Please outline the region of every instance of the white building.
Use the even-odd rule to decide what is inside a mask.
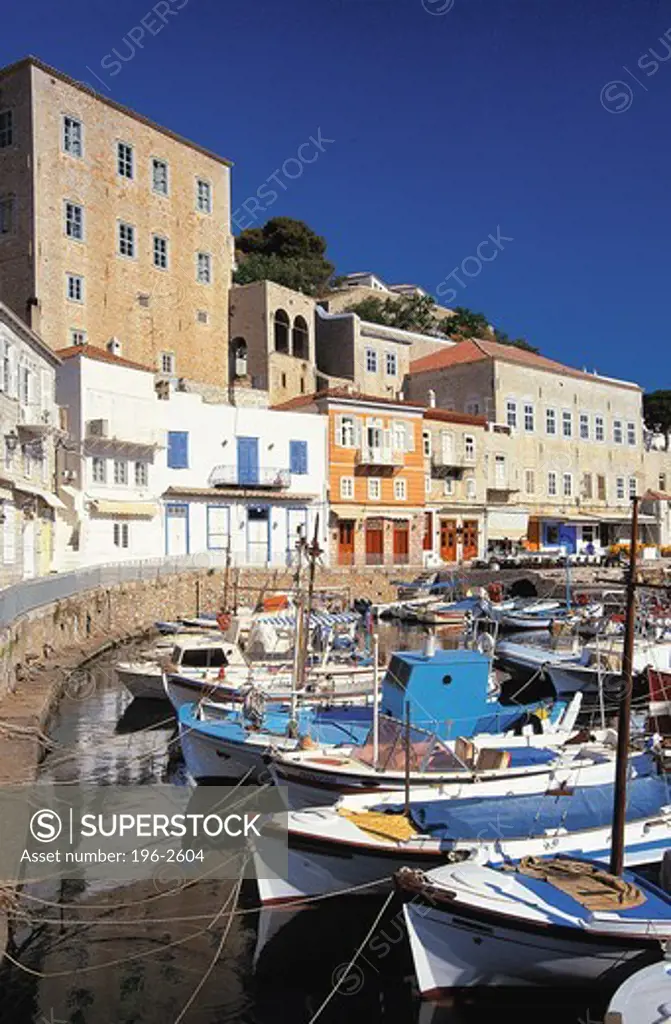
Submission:
[[[6,586],[17,581],[48,573],[58,567],[55,554],[56,511],[62,504],[54,493],[55,447],[61,435],[59,413],[55,400],[55,375],[59,360],[40,338],[0,302],[0,551],[0,586]]]
[[[89,345],[68,347],[59,353],[62,361],[57,378],[57,400],[67,411],[69,438],[59,463],[60,493],[68,508],[64,515],[68,523],[63,560],[66,568],[160,556],[163,552],[160,506],[160,477],[157,471],[157,456],[166,440],[160,424],[160,403],[154,390],[154,371],[124,359],[118,353],[119,343],[112,341],[107,351]]]
[[[320,540],[323,547],[327,533],[326,496],[326,424],[321,418],[295,413],[209,402],[197,393],[180,391],[156,381],[153,370],[123,359],[114,340],[107,351],[83,345],[62,350],[57,392],[59,404],[67,407],[70,435],[60,467],[61,494],[67,505],[66,565],[72,567],[127,560],[211,552],[214,560],[224,562],[230,549],[232,564],[285,566],[293,559],[299,525],[312,538],[316,516],[320,512]]]
[[[162,454],[165,554],[174,555],[206,551],[225,553],[230,545],[232,564],[285,566],[293,560],[298,527],[312,539],[317,513],[321,547],[325,546],[327,533],[326,484],[326,424],[321,418],[297,413],[205,403],[198,395],[171,391],[168,400],[162,403],[167,441],[166,451]]]

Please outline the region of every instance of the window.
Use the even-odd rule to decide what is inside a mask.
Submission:
[[[390,376],[395,376],[397,373],[397,357],[396,353],[386,353],[386,374]]]
[[[139,305],[144,308],[149,308],[150,304],[151,296],[146,293],[138,293],[137,300]]]
[[[403,478],[398,478],[394,480],[394,496],[395,500],[404,501],[407,497],[407,481]]]
[[[508,427],[515,430],[517,426],[517,403],[513,400],[508,400],[506,404],[506,422]]]
[[[497,454],[495,457],[495,487],[501,487],[505,485],[507,480],[506,459],[504,455]]]
[[[340,482],[340,497],[344,500],[350,500],[354,498],[354,477],[341,477]]]
[[[83,146],[82,123],[78,120],[67,115],[63,117],[63,151],[74,157],[81,158],[83,155]]]
[[[104,484],[106,481],[106,460],[101,457],[92,457],[92,479],[94,483]]]
[[[308,443],[304,440],[291,440],[289,445],[290,455],[290,473],[298,475],[304,475],[308,473]]]
[[[475,442],[475,438],[471,435],[464,435],[464,457],[466,462],[474,462],[476,453]]]
[[[84,280],[80,275],[67,274],[66,276],[67,298],[71,301],[82,303],[84,299]]]
[[[148,464],[143,461],[136,461],[134,470],[135,482],[136,487],[146,487],[148,484]]]
[[[135,228],[131,225],[126,223],[120,222],[118,226],[118,247],[119,255],[129,258],[135,258]]]
[[[432,479],[430,474],[425,474],[425,495],[430,495],[432,487]]]
[[[176,469],[188,468],[188,432],[174,431],[169,431],[167,439],[168,444],[167,459],[168,467]]]
[[[131,180],[134,176],[134,167],[133,150],[132,146],[122,142],[117,142],[117,170],[119,175]]]
[[[5,148],[11,146],[13,142],[13,113],[10,109],[0,112],[0,148]]]
[[[528,495],[533,495],[535,492],[535,471],[532,469],[525,469],[525,493]]]
[[[198,323],[205,324],[209,323],[209,315],[207,311],[202,310],[198,310],[196,317]]]
[[[659,476],[658,485],[660,492],[664,493],[666,490],[666,473],[660,473]]]
[[[625,478],[620,476],[616,480],[616,496],[618,500],[624,500],[625,496]]]
[[[120,459],[114,459],[114,483],[118,485],[126,485],[128,482],[128,464],[126,460]]]
[[[349,416],[342,416],[340,420],[340,426],[338,439],[338,443],[341,447],[352,448],[356,446],[355,435],[355,421],[353,417]]]
[[[465,412],[470,415],[480,415],[480,402],[476,400],[469,400],[465,405]]]
[[[546,433],[551,436],[556,435],[556,410],[549,408],[546,411]]]
[[[444,480],[444,496],[452,496],[454,492],[454,479],[451,477],[446,477]]]
[[[168,163],[158,158],[152,158],[152,190],[158,194],[167,196],[169,188],[168,179]]]
[[[568,498],[572,497],[573,493],[573,479],[571,473],[563,473],[563,496]]]
[[[211,262],[211,256],[209,253],[199,252],[197,255],[197,282],[210,285],[212,279]]]
[[[524,408],[524,427],[526,432],[533,432],[535,428],[535,416],[533,404],[525,403]]]
[[[472,500],[476,499],[477,493],[477,488],[476,481],[474,477],[468,477],[466,481],[466,495],[467,499]]]
[[[579,432],[581,440],[589,440],[590,436],[590,425],[589,414],[585,413],[580,413],[579,422]]]
[[[401,421],[393,421],[392,426],[392,446],[394,451],[405,452],[407,448],[407,430],[405,422]]]
[[[163,352],[161,355],[161,373],[169,375],[174,375],[175,371],[175,357],[173,353],[167,352]]]
[[[33,374],[29,367],[25,366],[20,366],[20,393],[19,397],[21,402],[25,405],[30,404],[33,393]]]
[[[299,359],[308,360],[310,357],[309,332],[308,325],[304,317],[298,315],[295,318],[292,330],[292,354]]]
[[[605,438],[605,430],[604,417],[601,415],[595,415],[595,440],[598,442],[603,442]]]
[[[162,236],[153,235],[153,263],[156,268],[163,270],[168,270],[168,239]]]
[[[369,500],[380,500],[381,496],[381,482],[380,478],[368,477],[368,496]]]
[[[607,492],[606,477],[603,475],[597,475],[597,496],[598,500],[602,501],[606,501],[607,497]]]
[[[32,475],[32,459],[30,451],[26,446],[22,449],[23,475],[29,479]]]
[[[290,320],[288,314],[282,309],[278,309],[274,316],[274,343],[275,351],[289,353],[289,330]]]
[[[562,432],[564,438],[572,438],[572,413],[569,411],[563,411],[562,416]]]
[[[81,205],[66,200],[65,207],[65,230],[66,236],[74,240],[83,241],[84,235],[84,226],[83,209]]]
[[[583,473],[582,482],[582,497],[589,500],[593,499],[593,492],[592,473]]]
[[[548,495],[553,497],[557,495],[557,473],[554,471],[549,471],[548,476]]]
[[[637,481],[636,477],[629,477],[629,496],[632,500],[637,494]]]
[[[613,442],[616,444],[623,444],[623,425],[621,420],[613,420]]]
[[[114,546],[127,549],[129,546],[129,523],[113,523],[113,540]]]
[[[366,371],[372,373],[376,373],[378,365],[377,360],[377,353],[375,349],[367,348],[365,353],[366,361]]]
[[[86,331],[80,329],[74,328],[70,328],[70,341],[72,345],[82,345],[86,344]]]
[[[14,211],[15,201],[13,196],[0,198],[0,236],[6,235],[10,235],[14,233],[15,219]]]
[[[212,192],[210,183],[202,179],[197,179],[196,188],[196,206],[198,211],[208,214],[212,213]]]
[[[424,430],[422,435],[423,439],[423,453],[426,458],[430,457],[432,449],[431,438],[431,432],[427,430]]]
[[[631,446],[635,446],[637,442],[636,433],[636,425],[632,422],[627,422],[627,444]]]

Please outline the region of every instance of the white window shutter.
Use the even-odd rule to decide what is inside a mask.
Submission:
[[[410,452],[415,450],[414,437],[414,424],[406,422],[405,426],[406,430],[406,451]]]
[[[343,426],[344,418],[342,414],[337,414],[335,421],[335,434],[336,444],[339,446],[343,446]]]

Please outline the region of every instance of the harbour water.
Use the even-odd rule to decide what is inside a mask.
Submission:
[[[357,897],[325,899],[302,911],[262,919],[256,908],[253,882],[244,882],[233,918],[216,914],[232,896],[232,882],[206,880],[180,890],[159,875],[150,882],[115,884],[57,882],[28,886],[19,902],[19,926],[14,928],[9,952],[14,963],[0,971],[0,1023],[17,1024],[221,1024],[229,1021],[263,1024],[346,1021],[350,1024],[480,1024],[501,1018],[547,1024],[592,1024],[603,1019],[610,992],[526,990],[470,990],[441,1007],[418,1000],[398,905],[392,902],[343,981],[343,974],[380,911],[382,900]],[[53,748],[42,765],[41,779],[69,783],[93,781],[101,785],[172,783],[184,786],[186,779],[169,706],[158,702],[133,703],[112,671],[118,652],[103,656],[74,678],[50,729]],[[418,635],[383,628],[382,647],[419,646]],[[259,937],[273,933],[258,956]]]

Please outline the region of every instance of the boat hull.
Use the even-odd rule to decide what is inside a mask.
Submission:
[[[637,945],[620,939],[616,942],[568,935],[566,928],[539,927],[522,930],[517,924],[509,926],[460,902],[453,910],[433,907],[427,902],[416,900],[405,904],[403,910],[420,993],[427,999],[438,998],[450,989],[486,985],[557,985],[569,981],[573,986],[598,983],[617,968],[633,963],[648,952]]]
[[[133,698],[166,701],[166,696],[162,682],[162,674],[159,668],[153,669],[149,665],[146,670],[116,668],[118,678]]]

